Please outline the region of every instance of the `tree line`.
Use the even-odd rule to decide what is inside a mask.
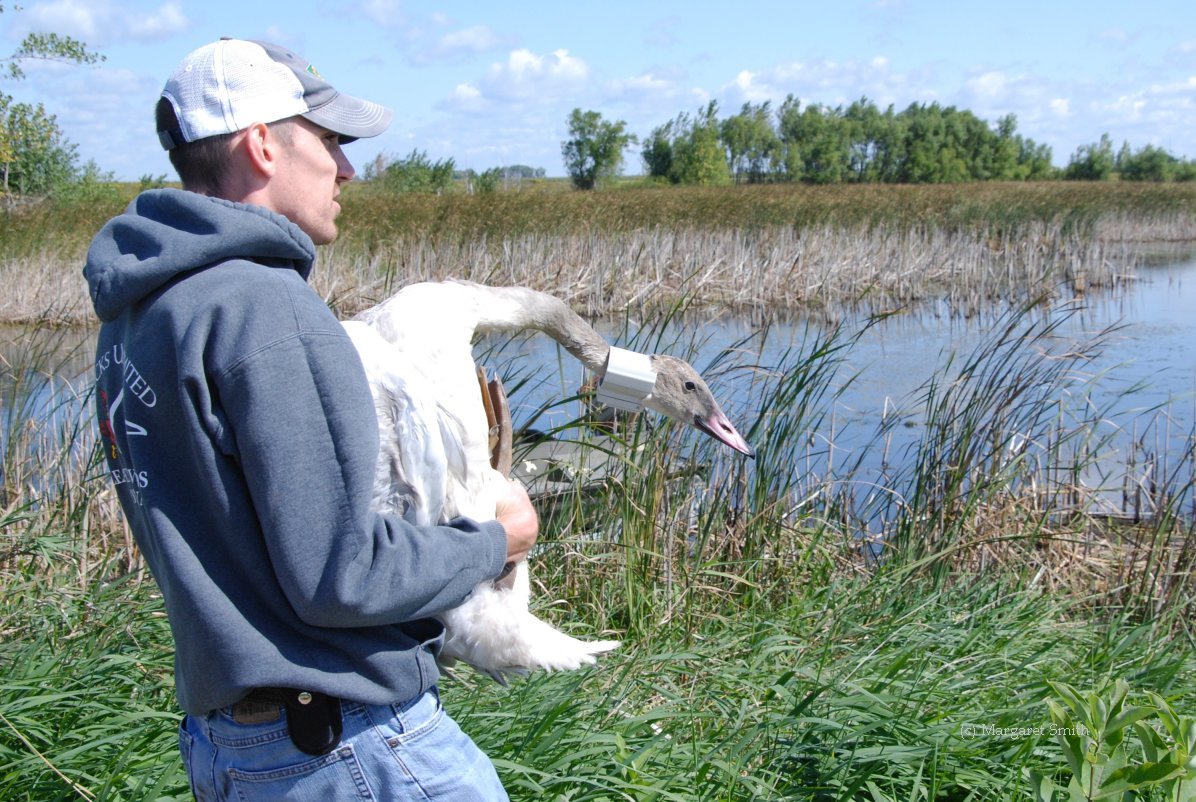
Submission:
[[[575,188],[591,189],[621,173],[625,151],[638,144],[646,176],[660,183],[695,185],[796,182],[815,184],[850,183],[953,183],[994,180],[1011,181],[1056,179],[1182,181],[1196,180],[1196,162],[1180,159],[1153,145],[1134,151],[1125,142],[1115,156],[1107,133],[1096,144],[1079,147],[1063,170],[1053,166],[1050,147],[1018,134],[1016,116],[1009,113],[991,126],[969,111],[936,103],[911,105],[899,112],[891,105],[883,111],[865,97],[846,106],[805,104],[791,94],[775,110],[769,101],[744,104],[738,113],[721,118],[714,100],[693,114],[682,113],[651,131],[641,142],[622,121],[607,121],[597,112],[574,109],[568,120],[569,136],[561,145],[564,163]]]
[[[441,194],[462,185],[468,193],[485,193],[510,188],[526,179],[541,179],[546,177],[546,170],[518,164],[496,167],[479,172],[471,168],[459,169],[453,157],[432,161],[424,150],[413,149],[407,156],[391,160],[384,154],[378,154],[362,171],[363,180],[374,182],[393,192],[419,192]]]

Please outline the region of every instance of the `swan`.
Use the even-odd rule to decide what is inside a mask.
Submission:
[[[342,323],[360,356],[375,402],[381,440],[374,501],[379,510],[400,515],[416,525],[440,524],[460,515],[479,520],[493,519],[506,475],[491,467],[491,431],[471,350],[476,334],[538,330],[551,337],[598,376],[615,384],[614,356],[632,359],[630,385],[640,380],[642,406],[693,426],[742,454],[755,454],[720,408],[705,382],[686,361],[667,355],[636,355],[613,348],[559,298],[523,287],[495,287],[462,281],[413,283],[377,305]],[[617,640],[581,641],[558,630],[529,612],[530,585],[527,563],[521,560],[504,578],[481,583],[461,605],[437,616],[447,629],[440,662],[448,667],[461,660],[506,685],[506,676],[536,670],[571,670],[595,662],[596,656],[619,646]]]

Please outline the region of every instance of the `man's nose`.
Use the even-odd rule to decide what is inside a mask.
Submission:
[[[337,180],[342,182],[346,182],[352,179],[355,175],[355,170],[344,153],[342,148],[338,144],[335,156],[338,169]]]

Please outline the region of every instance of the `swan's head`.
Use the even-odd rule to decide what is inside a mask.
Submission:
[[[706,383],[692,366],[685,360],[666,355],[652,355],[650,359],[656,376],[651,394],[643,401],[645,406],[675,420],[691,425],[727,446],[748,456],[754,457],[754,452],[723,412]]]

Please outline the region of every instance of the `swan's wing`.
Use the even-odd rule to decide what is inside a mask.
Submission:
[[[401,515],[413,523],[424,525],[439,523],[455,514],[455,510],[445,510],[445,504],[454,476],[461,475],[466,457],[460,434],[461,425],[450,412],[437,402],[437,390],[402,351],[393,347],[368,326],[356,321],[345,321],[344,326],[361,358],[374,400],[379,426],[380,453],[375,484],[375,502],[379,509]]]

